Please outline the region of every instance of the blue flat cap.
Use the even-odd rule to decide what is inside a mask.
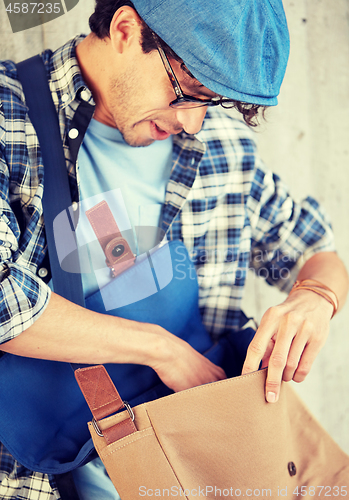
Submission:
[[[286,18],[281,0],[133,0],[133,4],[140,16],[155,33],[166,42],[183,61],[192,74],[207,88],[220,95],[243,102],[271,106],[277,104],[277,98],[285,72],[289,53],[289,37]]]

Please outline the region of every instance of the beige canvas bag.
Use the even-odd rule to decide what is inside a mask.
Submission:
[[[279,401],[273,404],[266,403],[264,393],[266,370],[197,387],[131,408],[125,406],[103,366],[95,366],[75,371],[76,377],[94,417],[88,425],[95,447],[122,500],[134,500],[144,497],[172,498],[177,497],[190,500],[245,497],[249,498],[326,499],[335,497],[342,498],[349,496],[349,458],[332,439],[310,413],[288,383],[282,383]]]

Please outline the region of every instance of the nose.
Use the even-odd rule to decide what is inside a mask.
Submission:
[[[179,108],[176,111],[176,117],[178,121],[182,126],[185,132],[189,134],[194,134],[198,133],[201,129],[204,118],[207,111],[207,106],[192,108],[185,109]]]

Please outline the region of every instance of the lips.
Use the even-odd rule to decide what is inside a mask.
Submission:
[[[164,140],[168,138],[171,134],[171,133],[164,130],[159,127],[154,121],[150,121],[150,129],[151,137],[155,140]]]

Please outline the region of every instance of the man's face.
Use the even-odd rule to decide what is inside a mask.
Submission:
[[[169,105],[176,97],[172,86],[162,62],[160,56],[156,50],[148,54],[144,54],[141,49],[124,64],[122,73],[119,68],[115,75],[109,78],[108,87],[103,99],[103,115],[97,114],[96,118],[111,126],[118,128],[129,145],[136,147],[149,145],[156,140],[163,140],[184,130],[188,133],[195,134],[200,130],[206,113],[207,107],[184,109],[177,108],[173,109]],[[203,99],[211,98],[216,95],[204,87],[184,71],[178,61],[171,60],[171,64],[184,93]]]

